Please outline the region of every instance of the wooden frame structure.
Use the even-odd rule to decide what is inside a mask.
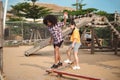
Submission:
[[[81,19],[75,19],[76,24],[78,28],[79,28],[86,25],[90,27],[92,31],[92,37],[91,50],[91,54],[95,54],[93,53],[97,50],[95,50],[96,46],[95,48],[94,38],[95,39],[97,44],[99,45],[97,46],[101,49],[106,47],[101,46],[99,42],[98,38],[94,31],[94,27],[98,26],[97,25],[107,26],[111,27],[109,28],[112,29],[112,33],[115,35],[117,35],[117,39],[115,40],[120,39],[120,33],[115,29],[113,25],[111,25],[111,24],[106,17],[102,17],[101,20],[103,22],[95,24],[95,20],[96,16],[92,16],[94,17],[87,17],[80,20],[82,21],[78,21]],[[38,45],[34,46],[34,47],[29,49],[25,51],[25,56],[28,56],[34,53],[40,49],[45,47],[45,46],[49,45],[48,41],[49,43],[49,38],[48,38],[44,40],[39,42]],[[63,35],[64,37],[70,33],[68,32],[72,31],[68,28],[67,27],[64,31],[63,29]],[[116,47],[115,45],[114,50],[112,49],[107,51],[115,51],[115,53],[116,55],[118,50],[119,52],[117,45],[118,41],[117,40]],[[101,51],[103,50],[99,50],[99,52],[102,52],[107,50],[105,50]],[[92,25],[87,25],[89,23]],[[100,22],[99,19],[98,21]]]
[[[98,25],[107,26],[108,26],[111,31],[111,40],[112,46],[108,47],[104,47],[100,45],[97,35],[95,33],[94,28],[97,26],[99,26],[95,24],[93,19],[92,23],[91,21],[91,25],[87,26],[90,27],[91,31],[91,37],[92,35],[91,39],[92,39],[91,43],[91,47],[87,47],[90,48],[91,48],[91,54],[94,54],[96,52],[111,52],[112,51],[113,52],[114,50],[114,54],[117,55],[118,53],[119,50],[120,52],[120,49],[118,49],[118,43],[120,40],[120,34],[108,20],[109,19],[105,18],[104,23],[107,25],[100,24]],[[95,44],[94,40],[95,38],[97,45],[98,43],[98,47],[95,47]],[[100,50],[95,50],[95,48],[100,48]],[[109,48],[109,50],[106,50],[102,48]],[[83,50],[85,48],[84,46]],[[114,43],[114,47],[113,45]],[[84,32],[83,31],[83,33],[84,33]],[[113,39],[113,37],[114,37],[114,38]]]

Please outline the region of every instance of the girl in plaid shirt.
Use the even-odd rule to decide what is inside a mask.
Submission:
[[[54,64],[50,67],[53,68],[59,68],[57,67],[62,66],[62,62],[60,62],[61,59],[59,49],[60,48],[63,41],[62,32],[61,27],[64,26],[65,22],[66,24],[66,17],[64,17],[64,22],[59,22],[58,24],[57,19],[54,15],[47,15],[44,19],[43,21],[46,26],[47,26],[49,31],[50,31],[51,35],[51,37],[50,44],[53,40],[54,52],[55,61]]]

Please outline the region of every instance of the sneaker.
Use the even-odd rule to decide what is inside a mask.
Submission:
[[[62,62],[60,62],[56,65],[58,65],[58,67],[63,65]]]
[[[54,64],[50,67],[53,68],[58,68],[58,65]]]
[[[80,70],[80,66],[76,66],[78,70],[79,68]]]
[[[78,66],[74,66],[73,69],[74,70],[80,69],[80,67]]]
[[[68,59],[63,62],[70,64],[73,62]]]

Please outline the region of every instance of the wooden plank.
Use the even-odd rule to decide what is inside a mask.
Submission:
[[[109,19],[106,19],[106,21],[108,24],[113,33],[116,33],[116,36],[117,34],[119,39],[120,35],[119,31],[115,29],[113,25],[107,20]]]
[[[81,39],[82,45],[86,45],[85,39],[86,41],[85,37],[84,37],[87,29],[85,28],[81,36]]]
[[[79,74],[69,73],[64,71],[60,71],[55,69],[48,69],[45,71],[49,73],[50,72],[57,73],[59,75],[65,75],[74,77],[87,79],[90,80],[102,80],[100,79],[91,77],[85,76]]]
[[[106,46],[95,46],[95,48],[98,48],[102,49],[103,48],[112,49],[112,47]],[[81,46],[80,49],[90,49],[92,47],[85,46]]]
[[[102,49],[98,50],[95,50],[95,52],[115,52],[115,50],[113,49]],[[120,51],[120,49],[117,49],[117,51]]]

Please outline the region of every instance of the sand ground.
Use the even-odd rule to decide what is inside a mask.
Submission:
[[[53,51],[53,47],[52,46],[48,46],[40,50],[35,54],[28,57],[24,56],[24,51],[32,47],[30,46],[20,46],[18,47],[4,47],[4,53],[3,51],[4,57],[4,73],[6,77],[6,80],[86,80],[84,79],[75,78],[68,76],[64,76],[60,78],[55,76],[54,74],[47,74],[45,70],[49,68],[52,64],[54,61]],[[79,51],[79,55],[80,65],[81,69],[79,70],[73,70],[70,68],[66,68],[62,71],[64,71],[77,74],[94,77],[100,78],[102,80],[120,80],[120,56],[118,55],[114,55],[114,53],[112,52],[97,52],[93,55],[91,55],[89,51],[81,49]],[[65,46],[60,50],[61,52],[62,61],[66,59],[66,52],[67,46]]]

